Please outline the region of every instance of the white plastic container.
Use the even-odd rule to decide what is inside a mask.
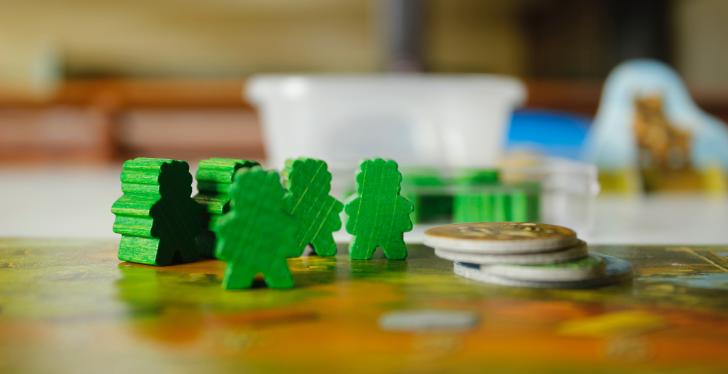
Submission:
[[[335,170],[353,170],[362,159],[377,156],[395,159],[403,166],[470,167],[489,167],[495,165],[502,151],[506,127],[513,109],[525,100],[525,89],[520,81],[509,77],[486,75],[372,75],[350,76],[322,75],[318,76],[264,75],[251,78],[247,86],[247,96],[260,110],[268,162],[271,167],[282,167],[286,158],[305,156],[323,159]]]
[[[269,167],[281,168],[287,158],[306,156],[325,159],[333,173],[332,194],[344,200],[352,190],[355,170],[362,159],[373,157],[384,157],[396,160],[404,171],[421,167],[439,169],[446,174],[465,169],[498,168],[505,179],[539,182],[540,221],[573,227],[582,237],[588,235],[592,219],[592,202],[598,190],[595,169],[590,165],[555,159],[546,159],[531,168],[500,165],[507,126],[513,109],[525,100],[525,89],[519,80],[501,76],[479,75],[440,76],[436,75],[290,76],[263,75],[251,78],[247,86],[247,96],[260,110]],[[420,242],[425,223],[406,235],[406,240]],[[456,193],[451,188],[444,186],[445,193]]]
[[[551,158],[540,158],[531,165],[505,165],[498,168],[499,183],[474,185],[465,187],[457,182],[457,176],[463,170],[430,170],[430,175],[437,175],[438,185],[418,185],[406,175],[422,175],[423,171],[402,170],[405,177],[402,183],[402,193],[408,197],[415,196],[446,197],[455,198],[461,193],[476,194],[483,193],[492,196],[512,193],[516,191],[531,194],[537,198],[538,215],[535,221],[565,226],[575,230],[582,239],[590,239],[593,227],[593,202],[599,191],[596,166],[567,159]],[[428,220],[422,219],[408,238],[415,242],[422,241],[424,230],[432,226],[452,222],[454,215],[450,216],[445,215],[435,217]],[[349,183],[344,189],[352,190],[353,179],[351,175]]]

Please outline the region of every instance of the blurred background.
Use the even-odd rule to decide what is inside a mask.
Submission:
[[[728,121],[728,52],[723,43],[728,31],[728,2],[717,0],[592,0],[313,0],[305,1],[283,0],[127,0],[0,0],[0,209],[0,235],[110,236],[113,218],[107,211],[119,193],[118,174],[122,160],[141,155],[182,159],[192,162],[212,155],[262,160],[266,157],[259,116],[243,94],[247,78],[258,73],[375,73],[396,72],[505,74],[521,79],[527,90],[527,100],[514,117],[543,110],[567,114],[587,128],[597,112],[601,90],[610,71],[621,62],[636,58],[651,58],[665,62],[681,74],[698,106],[717,118]]]

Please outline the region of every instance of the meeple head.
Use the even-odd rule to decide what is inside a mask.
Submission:
[[[356,176],[358,189],[358,193],[374,193],[399,194],[402,177],[398,169],[398,164],[392,160],[387,160],[379,158],[365,160],[361,163],[359,171]]]
[[[281,204],[281,200],[284,192],[280,180],[280,176],[276,171],[266,170],[259,166],[255,166],[251,168],[241,168],[236,172],[233,183],[230,190],[231,200],[231,206],[234,208],[236,204],[257,203],[268,203]]]
[[[249,168],[255,166],[259,166],[258,162],[251,160],[245,160],[229,158],[212,157],[204,160],[201,160],[197,171],[197,176],[198,182],[203,179],[205,179],[210,170],[217,170],[231,168],[232,170],[229,181],[232,182],[236,171],[242,168]]]
[[[328,166],[326,162],[322,160],[309,158],[299,158],[286,160],[285,166],[283,172],[283,176],[289,189],[298,187],[306,189],[310,182],[314,182],[320,186],[324,186],[327,192],[330,190],[331,175],[328,171]]]
[[[192,177],[189,171],[189,166],[187,162],[174,160],[163,163],[160,167],[160,171],[158,179],[160,195],[164,198],[171,197],[190,197],[192,190]]]

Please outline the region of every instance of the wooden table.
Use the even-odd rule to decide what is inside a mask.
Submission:
[[[459,371],[640,372],[726,372],[728,368],[728,248],[597,246],[593,250],[627,259],[637,268],[634,283],[592,290],[535,290],[497,287],[455,277],[449,263],[434,257],[428,248],[412,245],[408,261],[350,261],[344,254],[334,258],[303,257],[289,260],[297,286],[294,290],[270,290],[224,291],[219,287],[224,264],[213,261],[161,268],[119,262],[115,257],[116,241],[1,239],[0,244],[0,372],[149,372],[234,370],[241,372],[268,370],[321,370],[425,372]],[[381,328],[379,319],[393,311],[425,310],[471,311],[480,321],[466,330],[392,331]]]

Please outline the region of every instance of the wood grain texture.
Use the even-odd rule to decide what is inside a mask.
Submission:
[[[310,158],[299,158],[287,161],[284,170],[284,176],[288,192],[285,197],[286,209],[297,222],[296,242],[297,248],[293,257],[300,256],[307,245],[311,245],[318,256],[332,256],[336,254],[336,245],[332,234],[341,228],[341,221],[339,214],[343,208],[343,204],[330,195],[332,177],[327,165],[324,161]]]
[[[114,232],[122,235],[118,255],[121,260],[154,265],[167,265],[197,260],[200,256],[196,241],[201,228],[202,208],[190,197],[192,177],[189,172],[189,166],[186,162],[167,159],[137,158],[125,162],[120,176],[123,195],[114,203],[111,210],[116,217],[113,228]]]
[[[194,198],[196,202],[205,207],[206,213],[203,219],[203,229],[197,240],[203,257],[214,258],[215,238],[213,230],[221,215],[229,211],[230,201],[230,189],[235,173],[242,168],[248,168],[259,165],[256,161],[226,158],[211,158],[200,161],[196,175],[196,179],[199,193]]]
[[[412,203],[399,194],[402,176],[398,169],[397,163],[391,160],[377,159],[364,160],[356,177],[356,193],[346,205],[345,210],[347,217],[346,230],[354,237],[349,248],[352,259],[371,259],[377,247],[381,247],[387,259],[403,259],[407,257],[407,251],[403,238],[403,233],[412,230],[411,213],[414,209]]]
[[[217,237],[215,256],[227,263],[223,285],[227,289],[251,288],[256,275],[261,274],[270,288],[293,288],[293,282],[285,259],[295,252],[295,242],[296,222],[284,209],[284,190],[281,184],[279,174],[274,171],[265,171],[260,166],[248,169],[242,169],[236,175],[231,190],[231,209],[220,218],[214,230]]]

